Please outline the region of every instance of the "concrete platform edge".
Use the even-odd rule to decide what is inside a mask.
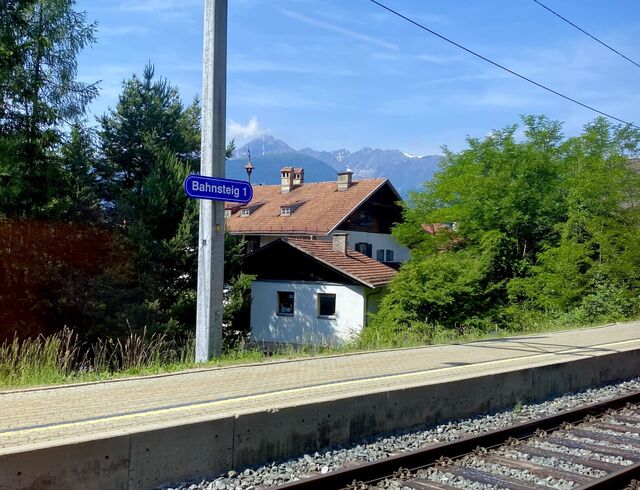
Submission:
[[[98,440],[0,456],[0,489],[51,489],[55,488],[80,489],[150,489],[170,482],[211,478],[231,469],[260,464],[318,450],[328,446],[352,443],[377,434],[414,429],[454,419],[512,408],[517,404],[543,400],[554,396],[640,375],[640,350],[630,350],[548,365],[405,389],[401,389],[213,420]]]

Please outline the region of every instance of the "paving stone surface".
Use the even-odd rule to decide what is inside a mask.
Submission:
[[[640,321],[596,328],[514,337],[456,345],[434,346],[335,356],[201,370],[150,377],[38,389],[0,392],[0,455],[68,442],[74,442],[217,418],[268,409],[274,409],[368,393],[435,383],[548,364],[608,353],[640,349]]]

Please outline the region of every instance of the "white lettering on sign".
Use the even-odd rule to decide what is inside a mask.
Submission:
[[[219,195],[228,195],[238,199],[240,194],[240,188],[231,186],[224,184],[220,185],[216,185],[210,184],[206,182],[199,182],[195,179],[191,181],[192,187],[192,192],[211,193],[215,193]]]

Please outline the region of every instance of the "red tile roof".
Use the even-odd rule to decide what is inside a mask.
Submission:
[[[435,236],[438,232],[443,231],[451,231],[451,227],[445,224],[441,223],[433,223],[431,224],[422,224],[421,227],[426,232]]]
[[[346,254],[338,251],[334,251],[332,242],[327,240],[314,240],[290,237],[281,239],[282,241],[336,270],[371,288],[387,285],[397,273],[396,270],[361,253],[348,249]]]
[[[260,208],[251,211],[250,216],[241,216],[238,211],[226,219],[226,226],[232,234],[321,235],[327,235],[344,220],[370,196],[376,191],[386,184],[390,185],[387,179],[366,179],[353,182],[353,186],[343,191],[337,191],[337,182],[306,183],[295,188],[290,192],[282,194],[280,185],[254,186],[253,200],[244,207],[251,207],[253,202],[260,201],[264,203]],[[288,216],[281,216],[281,207],[297,201],[304,203]]]

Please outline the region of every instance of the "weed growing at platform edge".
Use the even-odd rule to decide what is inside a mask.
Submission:
[[[91,344],[83,343],[69,328],[55,334],[20,340],[16,338],[0,345],[0,389],[19,388],[96,381],[135,376],[153,375],[197,368],[204,368],[261,362],[272,360],[289,359],[336,352],[336,349],[287,346],[276,353],[266,354],[258,349],[242,345],[224,350],[222,356],[204,364],[197,364],[194,357],[195,349],[195,338],[191,335],[181,342],[174,341],[161,334],[131,334],[123,339],[101,339]]]
[[[194,366],[193,353],[195,349],[193,337],[181,342],[176,342],[168,339],[163,335],[131,334],[123,339],[105,339],[88,345],[80,341],[77,335],[67,328],[60,332],[46,337],[42,336],[20,340],[16,337],[10,342],[6,342],[0,345],[0,388],[22,387],[99,380],[124,375],[148,374],[178,370]]]
[[[304,358],[326,355],[344,354],[394,348],[406,348],[437,344],[461,343],[522,334],[543,333],[597,325],[571,325],[555,322],[533,322],[508,330],[481,331],[477,330],[459,331],[434,327],[421,335],[402,336],[391,341],[374,335],[362,336],[343,346],[285,346],[267,355],[259,349],[242,345],[225,351],[222,356],[204,364],[194,363],[195,340],[192,336],[181,342],[174,341],[161,334],[130,334],[127,338],[100,340],[92,344],[85,344],[70,330],[66,329],[54,335],[22,340],[15,339],[0,345],[0,390],[6,389],[107,380],[135,376],[154,375],[186,370]]]

